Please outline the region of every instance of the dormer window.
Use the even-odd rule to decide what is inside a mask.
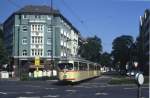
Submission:
[[[145,12],[144,17],[146,20],[147,17],[147,13]]]
[[[51,16],[49,14],[47,17],[48,20],[51,20]]]
[[[27,15],[23,15],[23,19],[27,19]]]
[[[27,26],[23,26],[22,29],[25,33],[27,30]]]

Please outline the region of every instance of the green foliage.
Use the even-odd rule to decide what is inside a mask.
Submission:
[[[109,53],[105,52],[101,55],[101,60],[100,58],[101,64],[102,66],[111,67],[112,66],[112,62],[111,55]]]
[[[101,39],[96,36],[92,37],[87,38],[86,42],[87,40],[87,42],[81,45],[79,51],[80,56],[86,59],[91,61],[100,63],[100,54],[102,50]]]
[[[124,77],[120,78],[114,78],[110,81],[109,82],[108,84],[113,84],[113,85],[117,84],[121,85],[119,84],[135,84],[135,79],[132,79],[128,77]]]
[[[137,60],[139,64],[140,65],[144,65],[144,61],[145,63],[147,59],[144,52],[144,48],[142,36],[138,36],[140,37],[137,37],[136,41],[136,45],[137,49],[136,48],[137,52]],[[144,67],[143,66],[139,66],[141,71],[144,71]]]
[[[113,85],[118,84],[116,85],[125,84],[136,84],[135,78],[127,77],[119,76],[121,77],[113,77],[111,81],[108,82],[108,84],[115,84]],[[148,84],[149,82],[149,77],[144,76],[144,84]]]
[[[128,61],[130,61],[130,49],[133,43],[133,37],[132,36],[124,35],[119,37],[118,37],[115,39],[113,41],[112,46],[113,44],[112,50],[113,48],[112,53],[112,55],[114,59],[114,64],[118,64],[117,63],[119,64],[119,67],[121,70],[125,70],[125,66]]]
[[[0,36],[1,34],[0,39],[0,64],[3,64],[8,63],[8,57],[4,44],[3,37],[3,33],[1,29],[0,31]]]

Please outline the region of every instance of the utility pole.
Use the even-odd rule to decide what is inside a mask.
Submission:
[[[54,47],[53,42],[53,23],[52,25],[53,20],[52,22],[53,16],[53,0],[51,0],[51,6],[50,10],[51,16],[51,41],[52,45],[51,43],[52,47],[51,53],[52,51],[51,56],[52,61],[51,59],[52,69],[52,77],[53,75],[54,64],[53,53],[53,48],[54,50],[53,45]]]

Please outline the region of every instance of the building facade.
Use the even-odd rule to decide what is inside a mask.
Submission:
[[[148,9],[146,10],[145,11],[144,16],[141,16],[140,19],[140,26],[139,30],[140,30],[141,48],[143,56],[141,56],[143,60],[141,60],[143,61],[139,63],[142,65],[141,67],[141,70],[145,72],[147,75],[149,73],[149,69],[150,63],[149,59],[150,53],[149,46],[150,48],[150,39],[149,41],[150,33],[150,10]]]
[[[27,69],[34,68],[34,60],[36,56],[40,56],[41,65],[43,65],[42,69],[47,67],[46,66],[50,67],[52,59],[56,60],[62,57],[71,56],[75,57],[76,56],[77,56],[78,45],[78,41],[79,31],[56,9],[51,9],[50,7],[46,6],[38,6],[28,5],[30,6],[26,6],[15,12],[5,21],[3,27],[5,39],[5,44],[8,52],[11,59],[11,64],[13,64],[15,69],[22,67],[20,68]]]

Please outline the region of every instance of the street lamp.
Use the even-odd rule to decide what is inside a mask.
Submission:
[[[135,69],[136,68],[138,67],[138,62],[134,62]]]

